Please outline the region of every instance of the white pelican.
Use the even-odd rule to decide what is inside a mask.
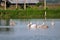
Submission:
[[[33,29],[37,28],[37,25],[36,24],[32,24],[32,22],[31,22],[27,25],[29,28],[30,30],[32,28]]]
[[[49,26],[45,25],[44,21],[43,24],[39,25],[38,24],[38,28],[47,29],[48,27]]]
[[[32,29],[38,28],[47,29],[48,27],[49,26],[45,25],[44,21],[43,24],[39,25],[35,24],[32,24],[31,22],[27,25],[29,28],[29,29],[33,28]]]
[[[10,26],[14,26],[15,24],[15,23],[11,18],[10,22]]]

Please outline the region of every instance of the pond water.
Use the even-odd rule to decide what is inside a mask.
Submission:
[[[12,29],[8,31],[0,30],[0,40],[60,40],[60,19],[48,19],[47,18],[45,22],[44,19],[13,19],[13,22],[14,20],[16,24],[15,27],[14,25]],[[48,29],[40,29],[42,28],[36,29],[30,29],[29,31],[29,27],[28,29],[27,25],[30,21],[31,22],[35,24],[42,24],[44,21],[47,26],[48,24]],[[55,25],[51,25],[52,20],[54,21]]]

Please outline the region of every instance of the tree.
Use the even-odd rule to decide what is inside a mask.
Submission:
[[[35,5],[39,7],[41,5],[43,5],[43,2],[39,2]]]
[[[44,4],[44,0],[39,0],[39,2],[35,5],[39,7],[40,5],[43,6]]]

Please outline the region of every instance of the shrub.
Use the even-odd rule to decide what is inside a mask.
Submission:
[[[41,2],[39,2],[35,5],[39,7],[41,5],[43,5],[43,3]]]

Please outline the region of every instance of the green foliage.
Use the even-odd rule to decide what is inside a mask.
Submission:
[[[28,9],[24,10],[0,10],[0,20],[1,18],[4,19],[19,19],[24,18],[22,19],[29,18],[44,18],[44,11],[48,12],[47,13],[47,18],[60,18],[60,10],[49,10],[51,9],[44,10],[32,9]]]
[[[39,7],[41,5],[43,5],[43,3],[41,2],[39,2],[35,5]]]

